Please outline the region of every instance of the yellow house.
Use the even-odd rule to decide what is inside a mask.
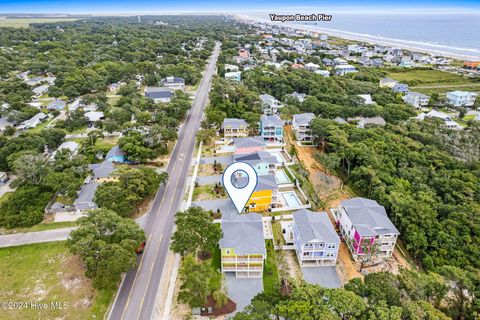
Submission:
[[[223,122],[222,127],[224,133],[224,137],[227,138],[236,138],[247,137],[248,135],[248,126],[245,120],[244,119],[230,118],[225,118]]]
[[[257,185],[245,207],[245,212],[261,212],[266,211],[272,207],[272,204],[276,203],[276,193],[278,192],[278,188],[276,180],[274,175],[263,175],[258,177]]]
[[[266,256],[265,239],[264,241],[263,230],[262,216],[257,213],[240,214],[232,213],[227,213],[222,216],[221,224],[223,236],[219,243],[221,251],[221,268],[222,272],[234,272],[236,277],[253,278],[259,278],[263,277],[264,260]]]

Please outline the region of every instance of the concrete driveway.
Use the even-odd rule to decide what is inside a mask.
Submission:
[[[201,207],[206,210],[209,211],[207,210],[217,211],[218,209],[223,213],[233,212],[237,212],[233,204],[230,199],[218,199],[214,200],[208,200],[192,202],[192,206],[196,206]]]
[[[304,279],[307,283],[320,285],[320,286],[328,288],[341,288],[341,283],[335,268],[334,266],[320,266],[318,267],[302,267],[301,269]]]
[[[37,243],[56,241],[63,241],[67,239],[71,231],[76,229],[76,227],[72,227],[68,228],[65,228],[34,232],[14,234],[0,236],[0,247],[6,247],[24,245],[28,244]]]
[[[196,182],[200,185],[209,185],[218,183],[222,184],[222,175],[212,175],[210,176],[198,176],[196,180]]]
[[[215,161],[223,165],[228,165],[232,163],[233,163],[233,156],[229,155],[231,156],[225,156],[207,157],[201,158],[200,163],[201,164],[214,164]]]
[[[245,307],[249,305],[254,297],[259,293],[263,292],[263,282],[262,278],[236,278],[233,273],[225,273],[225,280],[228,294],[229,298],[235,302],[237,306],[237,308],[235,312],[228,315],[229,318],[233,316],[235,313],[243,311]]]

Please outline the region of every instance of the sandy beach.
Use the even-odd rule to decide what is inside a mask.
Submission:
[[[314,26],[303,25],[292,23],[273,22],[269,20],[251,16],[239,15],[238,17],[243,20],[248,21],[266,23],[290,28],[298,30],[323,33],[332,36],[345,39],[364,42],[409,50],[415,52],[427,53],[436,56],[442,56],[461,60],[480,61],[480,50],[451,47],[441,45],[419,42],[396,39],[391,39],[383,37],[357,33],[333,29],[325,28]],[[460,54],[453,52],[454,50],[472,51],[472,55],[466,54]]]

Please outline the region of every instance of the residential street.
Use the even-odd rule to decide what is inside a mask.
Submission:
[[[69,235],[72,230],[76,229],[76,227],[69,228],[65,228],[50,230],[24,233],[5,235],[0,236],[0,247],[6,247],[24,245],[28,244],[45,242],[58,241],[62,241],[67,239]]]
[[[203,114],[203,110],[207,103],[212,79],[216,69],[216,63],[221,45],[217,43],[209,63],[207,66],[191,108],[184,125],[180,129],[178,139],[167,168],[169,179],[166,185],[160,188],[153,202],[151,210],[146,219],[145,228],[147,243],[144,253],[139,257],[138,267],[127,274],[109,315],[109,319],[126,319],[130,320],[141,319],[151,319],[153,313],[156,296],[167,254],[174,222],[174,217],[180,206],[184,193],[187,177],[192,159],[192,155],[195,143],[195,137]]]

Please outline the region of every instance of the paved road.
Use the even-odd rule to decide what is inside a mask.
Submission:
[[[24,233],[5,235],[0,236],[0,247],[4,247],[17,246],[35,243],[49,242],[54,241],[62,241],[67,239],[69,235],[72,230],[76,229],[76,227],[69,228],[65,228],[50,230]]]
[[[127,273],[111,311],[108,319],[117,320],[124,319],[133,320],[140,319],[144,320],[152,318],[154,310],[155,301],[167,254],[174,222],[174,216],[180,206],[183,196],[195,142],[195,136],[201,121],[203,110],[207,102],[216,63],[220,49],[219,42],[215,48],[210,61],[206,69],[193,103],[184,125],[180,130],[179,137],[172,154],[167,170],[170,176],[167,184],[159,189],[149,214],[146,219],[145,230],[147,238],[147,244],[144,252],[139,259],[137,268]]]

